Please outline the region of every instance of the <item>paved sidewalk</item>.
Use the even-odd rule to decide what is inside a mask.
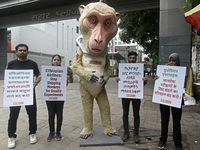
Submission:
[[[99,150],[128,150],[133,149],[148,150],[156,150],[159,139],[160,133],[160,118],[159,105],[151,102],[153,90],[154,82],[153,80],[149,78],[149,81],[144,90],[144,99],[142,100],[140,114],[141,121],[140,124],[140,135],[141,143],[136,145],[133,141],[132,134],[130,140],[121,146],[111,146],[89,147],[79,147],[79,137],[80,129],[83,125],[82,105],[79,93],[78,82],[77,76],[75,76],[74,83],[69,83],[67,90],[67,96],[66,101],[64,107],[64,116],[62,130],[61,132],[64,137],[63,141],[56,141],[54,140],[48,143],[46,139],[49,133],[48,125],[47,108],[45,102],[40,100],[40,83],[36,89],[37,105],[38,110],[37,112],[38,116],[37,119],[38,127],[37,134],[38,142],[33,145],[29,143],[28,128],[28,117],[24,108],[22,106],[18,121],[16,144],[17,142],[16,150],[44,150],[42,149],[51,150],[88,150],[92,149]],[[181,125],[182,123],[183,149],[186,150],[198,150],[200,146],[200,105],[195,105],[197,106],[183,107],[183,111]],[[117,96],[117,84],[114,77],[111,77],[106,87],[110,103],[111,109],[111,113],[112,125],[114,125],[121,135],[123,133],[122,122],[122,111],[121,100]],[[4,150],[8,149],[7,144],[8,137],[7,136],[7,126],[9,114],[9,108],[3,108],[3,92],[4,91],[0,90],[0,99],[1,97],[0,106],[0,150]],[[98,106],[94,101],[93,122],[94,126],[101,126],[101,121]],[[168,141],[165,149],[175,149],[172,138],[172,120],[170,117],[169,136]],[[131,130],[133,126],[132,107],[130,109],[130,119],[129,119]],[[0,80],[0,89],[3,89],[3,80]]]

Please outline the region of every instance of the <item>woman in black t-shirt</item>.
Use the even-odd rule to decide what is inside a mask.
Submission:
[[[50,142],[55,136],[55,139],[59,141],[63,138],[61,134],[61,129],[63,118],[63,109],[64,101],[46,101],[46,103],[48,110],[48,114],[49,128],[50,132],[48,138],[47,136],[47,141]],[[52,66],[61,66],[61,56],[59,55],[54,55],[52,58]],[[56,133],[55,131],[55,114],[57,117],[57,122]]]

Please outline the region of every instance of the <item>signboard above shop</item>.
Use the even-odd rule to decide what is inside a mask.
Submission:
[[[11,1],[0,1],[0,21],[1,19],[0,29],[17,26],[26,25],[49,22],[64,20],[70,19],[79,18],[79,14],[78,7],[81,5],[85,5],[89,3],[90,2],[99,2],[97,1],[73,0],[74,1],[64,0],[56,0],[58,1],[52,0],[13,0]],[[159,0],[151,0],[151,3],[149,3],[149,0],[145,0],[141,4],[140,0],[136,0],[132,1],[128,0],[110,0],[106,2],[106,3],[114,8],[115,8],[116,11],[121,12],[139,10],[153,8],[159,8]],[[127,3],[128,5],[130,7],[127,7]]]

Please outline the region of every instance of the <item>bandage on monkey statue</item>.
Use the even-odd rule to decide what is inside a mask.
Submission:
[[[82,101],[84,121],[84,125],[83,129],[80,134],[80,137],[86,139],[90,136],[93,137],[93,130],[92,132],[93,124],[93,102],[94,98],[95,98],[99,107],[102,122],[103,130],[104,134],[111,136],[114,135],[118,135],[118,132],[111,126],[110,108],[105,86],[108,81],[110,74],[110,63],[109,58],[107,52],[107,46],[110,40],[116,35],[117,31],[117,22],[120,17],[120,13],[116,13],[114,9],[103,2],[97,2],[95,3],[91,3],[86,6],[79,6],[79,10],[81,15],[79,21],[79,27],[83,37],[83,43],[84,47],[79,45],[77,52],[73,61],[73,69],[75,73],[79,76],[79,83],[80,93]]]

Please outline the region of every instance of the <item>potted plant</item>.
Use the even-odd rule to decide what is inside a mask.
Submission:
[[[73,71],[72,70],[68,65],[67,70],[67,76],[69,76],[69,80],[68,78],[69,83],[72,83],[73,81]]]

